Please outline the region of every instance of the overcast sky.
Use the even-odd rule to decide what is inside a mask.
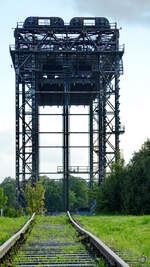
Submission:
[[[22,21],[29,16],[59,16],[63,18],[65,22],[69,22],[70,19],[75,16],[98,16],[107,17],[110,22],[117,22],[119,28],[123,28],[120,32],[120,44],[125,44],[125,53],[123,58],[124,66],[124,74],[120,80],[120,95],[121,123],[125,125],[126,132],[121,138],[121,142],[120,146],[127,163],[132,156],[133,152],[138,150],[144,141],[150,137],[150,125],[149,121],[150,113],[150,81],[149,83],[150,72],[150,0],[127,0],[125,1],[117,0],[57,0],[53,1],[49,0],[21,0],[0,0],[0,30],[1,34],[0,55],[0,180],[8,176],[15,177],[15,78],[14,71],[11,67],[11,59],[9,53],[9,44],[14,44],[13,29],[18,21]]]

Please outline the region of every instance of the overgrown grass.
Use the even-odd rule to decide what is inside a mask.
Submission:
[[[143,266],[150,266],[150,215],[142,216],[115,216],[107,215],[109,216],[104,215],[88,216],[81,216],[77,215],[73,217],[85,226],[83,227],[88,230],[101,239],[105,243],[109,246],[114,248],[124,250],[122,251],[127,251],[139,259],[143,255],[147,257],[147,263]]]
[[[29,216],[21,216],[23,217],[12,218],[4,217],[0,217],[0,245],[1,245],[7,240],[14,234],[18,231],[20,230],[20,229],[25,223],[29,218]]]
[[[78,241],[78,238],[76,230],[72,227],[72,225],[68,223],[68,217],[64,214],[60,216],[36,216],[35,223],[36,223],[35,226],[32,231],[30,237],[29,235],[28,241],[32,240],[48,240],[50,237],[52,241],[53,240],[57,239],[60,241]],[[60,231],[60,224],[61,226],[61,230],[63,231]],[[57,226],[58,224],[58,228],[57,230]],[[53,228],[54,225],[54,230]],[[49,226],[50,224],[50,228]]]
[[[39,244],[36,244],[37,241],[40,242],[51,240],[58,242],[58,246],[59,246],[59,242],[61,243],[65,242],[66,246],[64,244],[63,246],[59,248],[62,253],[62,255],[56,252],[55,259],[56,262],[62,262],[69,258],[68,257],[68,256],[63,253],[67,253],[68,254],[73,253],[77,253],[81,251],[85,251],[85,248],[82,243],[79,242],[79,238],[76,231],[72,226],[72,225],[68,223],[68,217],[64,214],[65,215],[57,216],[36,216],[35,219],[35,223],[33,228],[24,246],[26,248],[30,247],[30,242],[33,242],[33,247],[39,247]],[[19,252],[15,258],[14,256],[14,261],[17,260],[17,261],[23,258],[25,260],[29,261],[28,256],[27,258],[24,252],[25,251],[19,251]],[[48,263],[55,261],[49,257],[47,256],[49,255],[45,255],[38,258]],[[70,260],[74,260],[75,255],[72,259],[70,256]],[[34,263],[34,258],[32,260]],[[36,262],[38,260],[36,259],[35,259]],[[34,246],[34,242],[35,240],[35,244]],[[68,246],[67,242],[69,242]],[[43,265],[38,265],[41,266]]]
[[[6,260],[1,265],[2,267],[9,266],[21,266],[15,263],[20,261],[24,262],[26,261],[34,263],[34,260],[37,264],[37,259],[30,259],[29,258],[24,251],[24,249],[27,249],[33,246],[33,248],[39,248],[40,244],[36,244],[36,242],[40,242],[47,241],[51,240],[58,241],[58,246],[60,242],[65,242],[66,245],[59,248],[63,255],[56,253],[55,258],[50,259],[49,255],[39,256],[38,259],[42,260],[46,263],[49,263],[55,261],[59,263],[64,262],[68,260],[68,255],[65,255],[65,253],[69,254],[83,252],[85,251],[85,247],[80,241],[81,238],[78,236],[76,231],[69,222],[67,215],[65,214],[59,216],[36,216],[34,222],[34,226],[29,234],[26,235],[27,241],[21,245],[21,250],[20,245],[14,249]],[[4,225],[3,226],[3,231],[1,227],[0,235],[4,231],[5,227],[6,233],[9,231],[10,236],[16,231],[18,231],[21,227],[28,219],[28,217],[22,217],[20,218],[13,219],[7,218],[1,218],[0,222],[0,226]],[[103,259],[95,258],[95,264],[93,261],[93,267],[100,266],[107,266]],[[73,255],[73,256],[69,258],[70,261],[78,261],[78,256]],[[39,263],[39,267],[44,265]],[[29,242],[33,242],[32,246]],[[10,237],[8,235],[6,239]],[[68,245],[66,241],[69,241]],[[35,240],[35,245],[33,244]],[[19,247],[19,252],[18,250]],[[28,250],[27,253],[28,255]]]

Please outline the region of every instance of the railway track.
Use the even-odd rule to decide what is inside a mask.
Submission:
[[[51,220],[48,219],[46,222],[43,220],[37,224],[35,226],[31,235],[26,243],[20,250],[18,254],[12,262],[14,266],[22,266],[20,267],[27,266],[61,266],[94,266],[95,263],[93,257],[85,249],[83,245],[79,242],[75,232],[71,229],[70,225],[64,223],[65,219],[56,224]]]
[[[128,267],[129,265],[118,256],[100,240],[96,237],[87,231],[82,228],[77,222],[75,222],[68,211],[68,219],[66,216],[62,216],[38,217],[36,222],[31,233],[28,237],[26,242],[21,246],[16,255],[10,258],[2,265],[2,258],[6,257],[6,255],[15,244],[15,243],[22,235],[27,229],[34,218],[34,215],[25,226],[15,235],[9,240],[3,244],[0,248],[0,252],[1,266],[18,266],[22,267],[45,266],[53,266],[55,267],[60,266],[64,267],[87,266],[119,266]],[[98,254],[105,258],[107,263],[105,263],[102,259],[95,257],[95,250],[98,251]],[[88,242],[89,249],[87,250],[85,246],[81,242],[81,240]],[[71,224],[67,223],[69,217]],[[76,231],[78,231],[80,235],[77,235]],[[95,248],[91,250],[91,246]],[[74,227],[73,229],[72,224]]]

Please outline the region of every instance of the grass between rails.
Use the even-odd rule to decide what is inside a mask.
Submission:
[[[37,243],[44,242],[50,240],[57,241],[65,244],[59,249],[62,253],[62,255],[56,252],[55,257],[55,262],[62,263],[60,262],[65,262],[68,258],[68,256],[64,254],[80,253],[81,251],[85,251],[85,249],[84,245],[80,242],[80,238],[77,234],[76,230],[75,229],[69,222],[68,217],[64,214],[60,216],[36,216],[34,226],[29,236],[28,237],[24,247],[28,249],[31,245],[31,242],[34,247],[38,249],[39,245],[41,245]],[[16,262],[21,260],[30,261],[29,259],[24,252],[24,250],[20,250],[19,252],[14,258],[13,262]],[[49,252],[43,256],[37,258],[49,264],[54,261],[53,256],[52,259],[49,256]],[[103,260],[97,259],[98,264],[97,265],[96,261],[94,266],[107,266],[104,262]],[[74,261],[77,260],[78,262],[78,256],[72,255],[69,259]],[[33,262],[38,260],[36,258],[31,260]],[[65,246],[66,243],[69,242],[69,244]],[[42,266],[39,262],[39,267]],[[34,246],[34,242],[35,240],[35,244]],[[59,247],[59,242],[58,245]],[[17,266],[19,265],[14,265]]]
[[[63,242],[63,241],[72,242],[78,242],[79,240],[76,230],[72,227],[72,225],[68,223],[68,217],[64,214],[60,216],[36,216],[35,223],[36,221],[35,227],[33,228],[31,233],[29,237],[28,238],[27,242],[37,240],[48,240],[49,238],[52,240],[56,240],[56,239]],[[76,252],[82,248],[83,248],[83,245],[80,243],[78,243],[78,245],[73,247],[73,252]],[[63,249],[66,253],[69,249],[68,247],[63,247]],[[56,228],[57,226],[61,225],[62,232],[61,230],[60,232],[60,227]],[[52,226],[54,226],[54,230],[53,228]],[[51,225],[51,227],[48,226]]]
[[[81,223],[84,224],[84,229],[88,230],[98,237],[106,244],[111,247],[125,251],[127,251],[139,259],[143,255],[147,257],[147,263],[143,266],[150,266],[150,215],[140,216],[130,216],[132,215],[124,216],[108,215],[82,216],[77,215],[73,217]]]
[[[23,217],[12,218],[4,217],[0,217],[0,245],[1,245],[6,241],[14,234],[20,230],[23,226],[29,219],[29,216],[21,216]]]

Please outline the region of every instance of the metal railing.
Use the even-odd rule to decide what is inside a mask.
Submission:
[[[90,173],[90,167],[88,166],[69,166],[69,172],[72,173]],[[57,166],[57,173],[63,173],[64,171],[63,166]],[[94,171],[96,171],[95,169]]]

